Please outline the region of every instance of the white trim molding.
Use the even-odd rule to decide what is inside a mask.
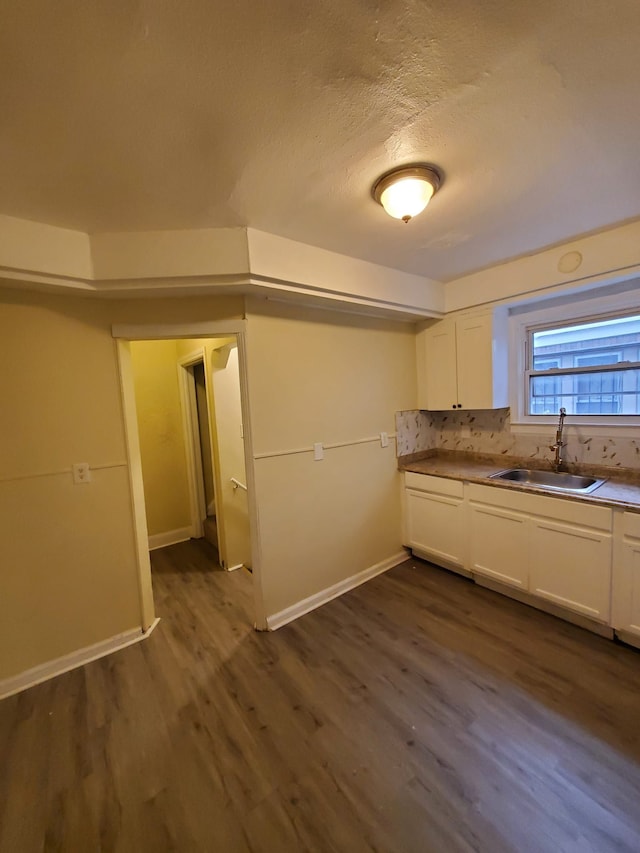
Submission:
[[[412,322],[418,317],[442,316],[445,302],[444,284],[426,277],[372,263],[244,227],[90,234],[0,215],[0,285],[15,286],[16,280],[33,290],[68,293],[77,292],[101,298],[130,296],[239,295],[254,294],[310,304],[320,304],[362,314],[373,314]]]
[[[160,618],[156,618],[145,632],[140,628],[131,629],[94,644],[75,651],[32,668],[13,676],[0,681],[0,700],[4,699],[89,663],[148,638],[159,622]]]
[[[275,630],[319,607],[396,566],[410,558],[406,551],[401,551],[378,563],[296,603],[274,614],[267,616],[267,625],[269,630]]]
[[[332,443],[319,442],[322,446],[323,450],[337,449],[359,445],[373,443],[379,443],[383,450],[389,446],[388,441],[397,439],[397,434],[394,432],[381,432],[374,436],[364,438]],[[315,446],[288,449],[263,452],[254,454],[254,459],[258,460],[299,454],[304,453],[316,453]],[[387,444],[383,443],[383,438],[386,434]]]
[[[191,526],[187,526],[157,534],[149,535],[148,539],[149,547],[149,551],[158,549],[189,540],[192,534]]]
[[[185,338],[198,338],[225,337],[243,333],[246,329],[246,320],[232,319],[221,321],[211,321],[165,324],[152,323],[146,324],[112,324],[112,338],[122,338],[128,340],[159,340]]]

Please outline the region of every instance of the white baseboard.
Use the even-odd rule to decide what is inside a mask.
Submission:
[[[640,649],[640,636],[630,631],[622,629],[615,629],[615,635],[623,642],[636,648]]]
[[[43,682],[143,640],[149,636],[160,621],[157,617],[145,632],[140,628],[128,630],[105,640],[78,650],[27,670],[19,674],[0,681],[0,700],[37,685]]]
[[[274,614],[267,616],[267,625],[269,630],[275,630],[360,585],[378,575],[387,571],[410,558],[406,551],[402,551],[370,567],[335,584]]]
[[[189,540],[192,535],[192,528],[189,526],[148,536],[148,546],[150,551]]]

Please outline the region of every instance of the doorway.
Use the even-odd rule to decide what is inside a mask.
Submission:
[[[197,423],[197,443],[196,450],[200,455],[202,475],[202,487],[204,495],[204,501],[203,536],[217,551],[220,556],[216,517],[214,463],[212,451],[211,420],[207,398],[205,367],[203,362],[198,362],[193,365],[193,377],[194,381]]]
[[[225,567],[224,551],[219,540],[216,514],[215,459],[214,449],[215,423],[209,404],[210,385],[207,381],[205,362],[205,347],[199,347],[192,353],[177,359],[184,446],[190,495],[189,500],[192,534],[193,538],[206,538],[217,551],[221,565]]]
[[[173,499],[182,497],[182,516],[176,521],[164,520],[164,527],[180,541],[205,534],[205,526],[211,527],[208,537],[219,550],[220,560],[227,571],[247,567],[253,571],[252,584],[256,613],[255,628],[266,628],[259,578],[259,559],[253,533],[257,528],[250,439],[244,332],[244,322],[238,321],[239,328],[215,328],[216,324],[206,324],[212,335],[207,339],[181,334],[183,327],[161,327],[161,334],[144,327],[113,327],[118,344],[134,506],[140,571],[141,597],[146,622],[153,609],[150,572],[149,546],[157,534],[157,520],[149,510],[155,498],[145,494],[144,467],[149,468],[148,455],[141,447],[141,430],[138,422],[133,351],[138,343],[161,342],[166,350],[175,345],[176,358],[173,375],[180,404],[181,429],[168,417],[166,399],[153,416],[165,420],[160,440],[169,446],[179,432],[187,462],[182,484],[173,489],[168,482],[161,481],[159,490]]]

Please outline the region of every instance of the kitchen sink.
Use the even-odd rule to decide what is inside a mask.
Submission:
[[[503,480],[518,483],[529,486],[552,490],[585,494],[592,492],[606,481],[592,477],[561,472],[526,469],[509,469],[491,474],[490,478]]]

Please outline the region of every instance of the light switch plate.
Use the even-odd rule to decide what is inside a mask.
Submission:
[[[322,442],[318,442],[314,444],[313,448],[314,450],[314,460],[319,461],[323,460],[324,456],[324,451]]]
[[[381,432],[380,435],[381,447],[387,447],[389,443],[389,439],[388,434],[387,432]]]

